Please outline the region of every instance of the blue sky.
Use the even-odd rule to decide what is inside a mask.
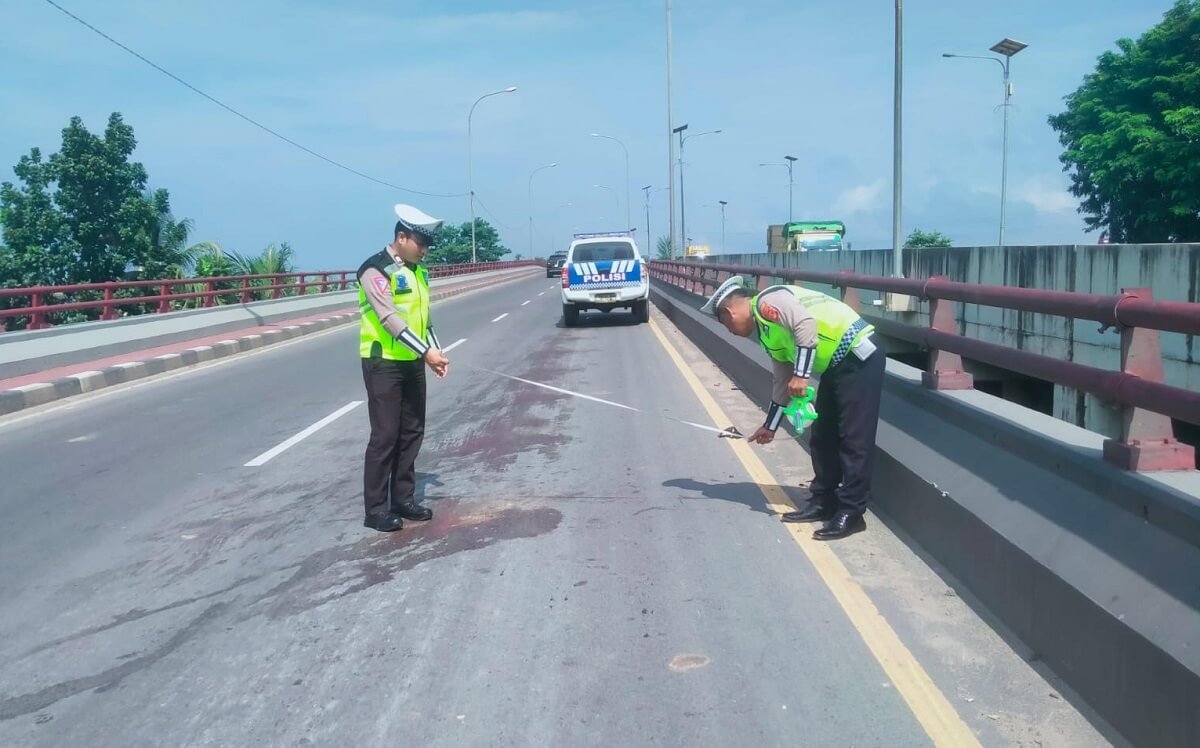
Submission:
[[[477,96],[515,84],[520,90],[481,102],[473,119],[475,192],[513,252],[529,254],[527,180],[535,167],[558,161],[533,180],[534,253],[565,247],[571,232],[620,227],[625,215],[624,158],[618,143],[589,137],[595,131],[621,138],[630,150],[633,223],[646,229],[642,185],[667,185],[664,4],[659,0],[451,2],[267,0],[246,3],[223,0],[60,0],[65,7],[213,96],[331,158],[395,184],[436,193],[465,193],[467,182],[466,114]],[[721,251],[719,199],[728,201],[726,247],[730,251],[763,251],[767,225],[787,218],[787,171],[757,166],[795,154],[795,217],[843,219],[854,248],[887,247],[891,232],[892,3],[877,0],[674,0],[674,107],[676,124],[724,132],[688,141],[685,156],[688,235]],[[244,253],[288,239],[306,268],[348,269],[388,240],[394,202],[409,202],[456,223],[468,219],[467,198],[433,198],[401,193],[333,168],[239,120],[75,23],[41,0],[6,0],[0,10],[0,178],[12,180],[11,167],[32,145],[57,151],[61,129],[74,114],[99,131],[111,111],[120,111],[134,128],[153,187],[168,187],[176,214],[195,219],[195,236]],[[1118,37],[1136,37],[1160,20],[1171,0],[923,0],[905,10],[905,110],[904,229],[940,229],[962,246],[996,242],[1001,155],[1001,69],[989,62],[942,59],[941,52],[980,54],[1005,35],[1031,45],[1013,60],[1008,243],[1044,244],[1090,242],[1066,185],[1055,134],[1045,122]],[[666,190],[651,193],[653,236],[667,233]]]

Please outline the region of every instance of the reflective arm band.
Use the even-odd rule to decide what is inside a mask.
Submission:
[[[405,328],[399,335],[397,339],[419,355],[423,357],[430,347],[422,341],[414,334],[410,328]]]
[[[763,427],[772,432],[777,430],[784,416],[783,406],[777,403],[772,402],[767,412],[766,420]]]
[[[796,377],[807,379],[811,377],[813,365],[815,360],[816,348],[798,347],[796,359],[793,372]]]
[[[432,347],[436,348],[440,350],[442,347],[439,341],[433,328],[430,328],[428,334],[429,341]]]

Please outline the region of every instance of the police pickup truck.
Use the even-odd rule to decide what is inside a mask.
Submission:
[[[649,318],[649,281],[647,269],[630,232],[575,234],[567,253],[567,258],[561,274],[561,294],[564,324],[569,327],[577,325],[580,311],[595,309],[606,313],[615,308],[629,308],[638,322],[647,322]]]

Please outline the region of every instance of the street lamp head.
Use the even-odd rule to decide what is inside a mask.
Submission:
[[[728,204],[728,202],[724,200],[720,200],[719,203],[720,205],[724,206]]]
[[[950,53],[942,53],[942,57],[945,58],[949,58],[956,57],[957,55]]]
[[[517,91],[517,87],[515,86],[511,86],[506,88],[502,91],[505,93],[509,93]]]
[[[651,189],[652,185],[647,185],[640,189],[647,190]]]
[[[680,133],[688,129],[688,124],[684,124],[680,126],[673,129],[672,133]]]
[[[1011,57],[1025,49],[1029,45],[1006,37],[992,47],[990,51],[1003,55],[1007,57]]]
[[[798,160],[798,158],[793,156],[787,155],[783,158],[788,161],[792,161],[793,162]]]
[[[549,168],[552,168],[557,166],[558,165],[557,162],[552,162],[546,166]]]

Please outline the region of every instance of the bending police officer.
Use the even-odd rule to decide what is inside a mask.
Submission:
[[[813,537],[822,540],[839,539],[865,529],[864,512],[868,504],[886,356],[873,339],[874,328],[849,306],[824,293],[790,285],[771,286],[752,297],[740,275],[724,281],[701,310],[716,317],[733,335],[756,337],[773,362],[773,396],[764,424],[748,439],[761,445],[770,443],[782,421],[784,409],[792,397],[803,396],[813,375],[820,376],[815,405],[818,416],[811,429],[810,448],[814,473],[810,488],[811,498],[805,508],[782,515],[785,522],[824,522]]]
[[[364,526],[385,532],[402,529],[404,519],[426,521],[432,518],[432,511],[415,502],[415,462],[423,441],[426,412],[426,364],[440,379],[447,375],[449,362],[443,353],[430,321],[430,295],[427,269],[421,264],[443,220],[435,219],[412,206],[397,204],[393,241],[363,263],[358,272],[358,299],[361,312],[359,349],[367,398],[371,432],[364,460]]]

